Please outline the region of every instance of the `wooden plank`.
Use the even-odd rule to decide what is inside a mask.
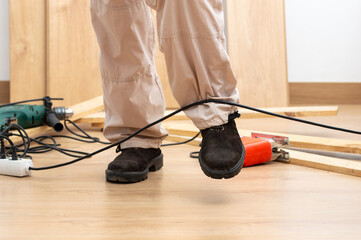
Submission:
[[[90,114],[104,110],[103,100],[103,96],[102,95],[92,99],[79,103],[70,107],[73,110],[74,114],[70,119],[70,120],[75,121],[81,118]]]
[[[98,128],[104,128],[104,123],[91,123],[91,127]]]
[[[287,116],[296,117],[320,116],[328,116],[337,115],[338,110],[338,106],[310,106],[306,107],[295,107],[273,108],[260,108],[263,110]],[[78,120],[79,123],[100,123],[104,122],[105,114],[104,112],[98,112],[100,113],[95,113]],[[248,118],[252,119],[256,118],[260,118],[273,117],[271,116],[245,109],[239,109],[239,113],[241,114],[241,118],[245,119]],[[175,115],[167,120],[189,120],[189,118],[182,112]],[[173,110],[166,110],[165,115],[170,114]]]
[[[259,107],[283,107],[288,105],[288,92],[287,69],[284,12],[284,0],[227,0],[227,7],[228,49],[233,71],[238,81],[238,89],[240,93],[240,102],[244,104]]]
[[[302,148],[315,149],[319,150],[340,152],[361,154],[361,141],[345,140],[341,139],[329,138],[306,136],[293,134],[273,132],[257,131],[242,129],[238,129],[240,136],[251,136],[252,132],[260,133],[279,136],[284,136],[289,137],[290,146],[295,147]],[[199,130],[191,123],[183,123],[169,122],[165,122],[163,125],[168,131],[170,134],[191,137],[195,135]]]
[[[40,98],[46,95],[46,20],[46,15],[45,0],[9,0],[10,16],[10,101],[12,102],[36,98]]]
[[[290,93],[290,103],[293,104],[361,104],[361,83],[320,83],[292,82],[289,83]]]
[[[259,108],[262,110],[286,116],[295,117],[299,117],[320,116],[328,116],[337,115],[338,110],[338,106],[302,106],[298,107],[293,107],[271,108]],[[241,118],[259,118],[272,117],[274,116],[267,115],[246,109],[243,109],[239,110],[240,114],[241,114]]]
[[[56,97],[63,97],[65,101],[61,104],[72,105],[92,98],[102,94],[101,81],[98,59],[98,47],[95,35],[91,25],[90,10],[90,1],[86,0],[64,0],[60,1],[46,0],[47,4],[47,92],[49,96]]]
[[[289,152],[290,158],[290,164],[293,164],[308,167],[339,173],[355,176],[361,177],[361,161],[348,160],[337,158],[302,152],[294,150],[284,149],[285,151]]]
[[[105,112],[103,111],[101,112],[96,112],[92,114],[87,115],[83,117],[76,121],[78,123],[86,123],[97,124],[104,123],[105,117]]]

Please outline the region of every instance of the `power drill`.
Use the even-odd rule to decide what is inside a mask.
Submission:
[[[43,105],[14,105],[10,106],[0,107],[0,126],[7,125],[11,123],[15,123],[26,129],[26,128],[30,128],[44,125],[45,124],[49,126],[54,128],[55,131],[59,132],[63,130],[63,124],[58,120],[63,120],[74,115],[71,109],[63,107],[56,107],[52,108],[51,98],[47,96],[43,98]]]

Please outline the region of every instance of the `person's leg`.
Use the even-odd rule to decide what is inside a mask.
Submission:
[[[123,139],[141,128],[163,116],[165,108],[164,98],[154,64],[155,36],[153,22],[149,7],[145,4],[144,0],[91,0],[91,10],[92,22],[100,49],[100,67],[102,78],[105,114],[106,112],[104,133],[105,137],[112,142]],[[167,134],[166,130],[158,124],[141,133],[135,137],[127,141],[119,146],[123,151],[116,161],[108,166],[108,171],[112,170],[116,172],[139,172],[149,167],[148,160],[160,155],[160,144]],[[124,175],[125,180],[138,181],[147,176],[144,172],[138,177]],[[148,149],[139,154],[127,150],[131,148],[141,149]],[[128,159],[132,158],[130,163]]]
[[[165,56],[170,84],[173,93],[178,103],[182,106],[204,99],[221,99],[233,102],[239,102],[239,97],[237,87],[237,82],[231,69],[229,59],[226,48],[226,43],[224,33],[224,19],[222,5],[222,0],[204,0],[200,1],[188,0],[175,0],[171,1],[163,0],[147,0],[148,5],[155,4],[153,6],[157,11],[158,34],[160,43],[160,47]],[[199,129],[203,129],[227,123],[228,121],[228,115],[234,112],[235,108],[227,105],[223,105],[208,103],[185,111],[186,115],[190,118]]]
[[[165,56],[170,83],[174,96],[181,106],[205,99],[220,99],[235,102],[240,101],[237,89],[237,82],[231,69],[228,55],[226,51],[226,43],[224,33],[224,18],[222,4],[222,0],[147,0],[148,5],[157,10],[157,18],[160,47]],[[203,140],[200,155],[200,160],[203,171],[209,176],[217,178],[231,177],[238,174],[242,166],[244,158],[243,146],[237,131],[234,121],[235,112],[236,108],[228,105],[209,103],[185,111],[186,114],[202,132]]]

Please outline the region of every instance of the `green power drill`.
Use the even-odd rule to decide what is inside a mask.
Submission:
[[[49,126],[54,128],[55,131],[59,132],[63,130],[63,124],[58,120],[63,120],[74,115],[71,109],[63,107],[56,107],[52,108],[52,103],[50,97],[43,97],[43,105],[12,105],[8,106],[0,107],[0,126],[7,125],[11,123],[15,123],[19,125],[24,128],[30,128],[45,125],[45,124]]]

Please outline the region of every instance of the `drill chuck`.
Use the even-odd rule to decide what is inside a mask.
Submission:
[[[64,119],[69,118],[73,116],[74,115],[74,111],[73,113],[72,109],[63,107],[54,107],[53,111],[55,112],[56,116],[59,120],[66,120]]]

